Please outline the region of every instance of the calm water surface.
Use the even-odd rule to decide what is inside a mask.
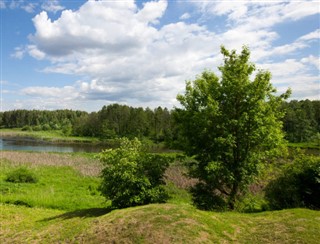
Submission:
[[[104,148],[100,145],[84,144],[59,144],[51,143],[40,141],[30,139],[16,138],[0,138],[0,150],[23,151],[47,152],[63,152],[67,153],[74,152],[99,152]]]

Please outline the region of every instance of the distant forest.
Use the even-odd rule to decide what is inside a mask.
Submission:
[[[159,107],[155,109],[145,108],[135,108],[127,105],[111,104],[113,105],[104,106],[100,111],[88,113],[83,111],[65,110],[56,110],[52,111],[44,110],[17,110],[0,112],[0,124],[1,128],[21,128],[26,131],[55,130],[60,130],[66,135],[96,137],[103,139],[111,139],[121,137],[126,137],[131,138],[135,137],[142,138],[148,138],[156,142],[164,142],[170,147],[176,147],[179,140],[179,130],[178,126],[175,122],[175,110]],[[289,142],[306,142],[313,141],[319,138],[320,130],[320,100],[303,100],[299,101],[293,100],[292,101],[283,103],[282,109],[286,110],[286,114],[283,120],[283,129]]]

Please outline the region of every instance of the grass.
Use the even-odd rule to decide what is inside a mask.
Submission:
[[[98,138],[90,137],[68,136],[64,135],[61,130],[38,131],[22,131],[21,128],[14,128],[10,129],[0,129],[1,136],[12,137],[28,137],[47,141],[56,142],[88,143],[99,143],[100,141]]]
[[[195,183],[184,176],[185,171],[181,165],[175,165],[167,171],[166,176],[169,183],[167,187],[172,198],[165,204],[155,204],[119,210],[110,210],[104,199],[96,192],[99,181],[98,176],[102,166],[97,160],[93,159],[91,154],[68,154],[46,153],[10,152],[6,151],[0,153],[0,243],[234,243],[318,243],[320,226],[320,212],[304,209],[294,209],[246,214],[234,212],[208,212],[195,209],[191,204],[191,199],[189,193],[183,189]],[[6,175],[13,170],[22,166],[26,167],[37,176],[38,182],[33,184],[23,183],[10,183],[4,181]]]
[[[55,166],[48,164],[48,160],[42,164],[38,162],[32,163],[24,163],[23,166],[25,167],[37,177],[38,181],[35,183],[14,183],[5,181],[6,176],[11,172],[20,167],[20,166],[7,159],[1,159],[0,172],[0,189],[1,195],[0,202],[5,203],[12,203],[18,205],[23,205],[31,207],[38,207],[69,210],[74,210],[83,208],[106,207],[105,200],[99,193],[97,189],[100,183],[100,179],[95,176],[85,175],[86,172],[81,173],[81,170],[77,170],[78,166],[73,167],[66,165]]]
[[[320,226],[320,212],[304,209],[296,209],[273,212],[266,212],[255,214],[243,214],[231,212],[220,213],[200,211],[189,205],[183,204],[155,204],[139,207],[117,210],[110,212],[106,209],[89,209],[78,211],[66,212],[58,210],[35,208],[27,208],[22,206],[0,205],[1,209],[0,217],[1,221],[0,239],[1,243],[13,242],[52,243],[64,242],[81,243],[234,243],[318,243],[318,238]]]

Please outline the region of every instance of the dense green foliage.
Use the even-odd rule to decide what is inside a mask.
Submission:
[[[153,110],[149,109],[137,108],[130,107],[126,105],[113,104],[108,106],[104,106],[100,111],[89,113],[80,111],[64,110],[49,111],[31,110],[19,110],[0,112],[0,128],[22,128],[23,131],[60,130],[66,135],[97,137],[104,139],[108,139],[119,138],[125,136],[131,138],[137,137],[139,138],[146,137],[158,142],[165,141],[169,143],[173,137],[172,131],[174,127],[171,114],[168,109],[159,107]]]
[[[61,110],[51,111],[29,110],[19,110],[0,112],[0,128],[22,128],[23,131],[40,131],[59,130],[65,135],[93,137],[98,137],[104,139],[110,139],[122,137],[134,138],[135,137],[141,138],[145,137],[157,142],[166,142],[169,147],[181,148],[182,141],[177,140],[180,135],[178,128],[178,124],[173,120],[175,110],[169,111],[168,109],[159,107],[153,110],[140,108],[134,108],[126,105],[112,104],[113,105],[104,106],[100,111],[89,113],[83,111]],[[281,108],[285,115],[282,120],[283,124],[283,130],[289,142],[316,142],[319,146],[320,138],[320,100],[313,101],[307,100],[298,101],[294,100],[289,102],[283,102]]]
[[[320,209],[320,157],[300,155],[290,164],[287,164],[286,167],[277,178],[271,181],[267,186],[265,190],[266,194],[266,198],[269,202],[271,209],[279,209],[290,208],[305,207],[313,209]]]
[[[116,149],[108,149],[99,154],[99,159],[105,163],[105,167],[102,172],[102,178],[103,180],[100,189],[103,195],[112,202],[112,206],[116,208],[122,208],[159,202],[164,202],[168,199],[168,195],[163,186],[164,182],[163,177],[166,169],[169,165],[170,158],[156,154],[152,154],[144,152],[141,142],[137,138],[130,140],[126,138],[122,138],[120,141],[120,147]]]
[[[208,201],[208,194],[212,195],[212,201],[219,198],[221,203],[224,199],[229,207],[233,209],[237,196],[244,191],[253,178],[258,172],[259,163],[269,154],[283,143],[283,137],[281,119],[284,114],[279,110],[283,100],[288,97],[290,91],[280,96],[273,95],[276,91],[270,83],[271,75],[268,71],[258,71],[254,80],[250,81],[250,76],[255,70],[255,65],[249,62],[250,52],[245,46],[239,56],[235,51],[228,52],[223,46],[220,50],[224,56],[224,65],[219,67],[222,74],[221,80],[212,72],[206,71],[193,82],[187,82],[185,94],[177,97],[184,109],[177,109],[176,118],[185,139],[185,151],[191,156],[195,156],[196,161],[190,168],[190,172],[193,177],[197,178],[201,181],[194,190],[198,205],[207,208],[209,204],[203,204],[199,201]],[[205,198],[199,196],[206,194]]]
[[[68,127],[75,123],[76,119],[88,113],[83,111],[61,110],[52,111],[28,110],[15,110],[13,111],[8,111],[0,113],[0,123],[1,127],[6,128],[23,128],[23,130],[33,130],[37,131],[44,130],[59,130],[61,129],[68,132]]]
[[[38,180],[34,173],[33,173],[25,167],[20,167],[8,173],[5,179],[5,181],[15,183],[36,183]]]
[[[298,101],[294,100],[287,103],[283,103],[283,109],[286,113],[283,120],[284,126],[284,130],[286,133],[286,139],[291,142],[305,142],[316,141],[320,147],[320,100],[311,101],[309,100]]]

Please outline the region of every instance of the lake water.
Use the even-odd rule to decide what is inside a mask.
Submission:
[[[66,153],[75,152],[99,152],[104,148],[100,145],[84,144],[59,144],[46,142],[32,139],[14,138],[0,138],[0,150],[23,151],[49,152],[62,152]]]

